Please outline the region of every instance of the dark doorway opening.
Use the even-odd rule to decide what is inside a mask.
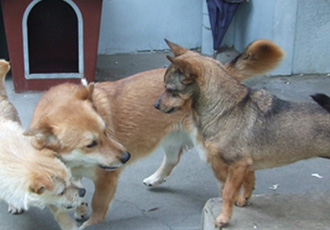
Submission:
[[[7,43],[5,31],[4,22],[3,20],[2,5],[0,0],[0,58],[9,60],[9,57]]]
[[[73,8],[64,1],[58,0],[43,0],[35,5],[30,12],[27,21],[29,64],[30,73],[79,73],[78,64],[79,59],[78,52],[78,21],[77,16]]]

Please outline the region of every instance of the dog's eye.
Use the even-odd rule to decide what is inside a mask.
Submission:
[[[97,144],[98,143],[94,140],[92,143],[86,146],[87,148],[91,148],[96,146]]]
[[[174,91],[170,88],[167,88],[165,89],[168,93],[172,93]]]
[[[178,97],[179,95],[178,91],[171,90],[169,93],[170,93],[172,97]]]
[[[175,97],[178,96],[178,91],[170,88],[166,89],[166,91],[170,94],[172,94],[170,95]]]
[[[63,196],[65,192],[66,189],[65,189],[60,193],[58,193],[58,196]]]
[[[175,91],[176,92],[172,92],[172,96],[174,97],[178,97],[179,95],[179,93]]]

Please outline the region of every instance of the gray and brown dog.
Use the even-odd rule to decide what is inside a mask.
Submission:
[[[173,43],[166,41],[176,57],[168,57],[172,64],[168,69],[165,75],[165,90],[156,103],[156,107],[166,113],[174,112],[187,103],[191,104],[193,119],[199,133],[202,137],[208,160],[212,166],[214,173],[218,180],[224,182],[222,211],[216,220],[216,225],[220,227],[225,226],[231,220],[234,202],[239,206],[246,205],[251,196],[255,182],[254,170],[283,166],[297,161],[314,157],[330,157],[330,115],[316,103],[283,101],[265,90],[253,90],[243,85],[230,74],[226,70],[218,61],[185,49]],[[265,40],[262,46],[266,50],[270,47]],[[242,194],[238,197],[241,186],[243,186]],[[234,61],[228,65],[235,65]]]

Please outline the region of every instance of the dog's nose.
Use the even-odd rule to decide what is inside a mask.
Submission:
[[[159,110],[160,108],[160,100],[158,100],[154,105],[155,108]]]
[[[124,152],[124,153],[120,160],[121,162],[121,163],[125,164],[130,158],[131,156],[129,152]]]
[[[85,188],[81,188],[80,190],[79,188],[79,197],[84,197],[86,193],[86,189]]]

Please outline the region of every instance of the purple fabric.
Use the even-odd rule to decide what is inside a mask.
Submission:
[[[206,0],[208,8],[211,27],[213,39],[213,44],[214,50],[219,50],[222,41],[230,24],[237,9],[240,3],[241,2],[235,3],[230,3],[224,0]]]

